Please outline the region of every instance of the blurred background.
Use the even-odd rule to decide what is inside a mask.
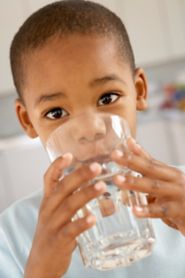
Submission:
[[[137,66],[142,66],[147,73],[149,84],[149,108],[146,112],[138,113],[138,124],[139,124],[137,141],[156,158],[172,165],[185,165],[185,15],[185,0],[95,0],[105,5],[115,12],[121,17],[127,28],[135,54]],[[16,95],[11,76],[9,61],[9,49],[11,41],[15,33],[23,22],[32,12],[45,5],[55,1],[41,0],[0,0],[0,7],[0,121],[0,211],[19,198],[28,194],[37,189],[43,185],[43,175],[49,163],[48,158],[39,141],[30,139],[25,136],[19,126],[14,110],[14,102]]]

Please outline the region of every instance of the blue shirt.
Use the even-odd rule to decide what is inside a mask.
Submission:
[[[145,278],[185,278],[185,237],[175,230],[167,226],[160,220],[154,220],[153,223],[156,236],[156,242],[152,254],[148,257],[128,267],[115,269],[110,271],[100,271],[89,268],[85,268],[81,259],[78,248],[74,251],[71,264],[67,272],[63,277],[68,278],[82,277],[87,278],[103,278],[106,274],[106,278]],[[24,276],[24,267],[29,254],[35,229],[37,222],[39,208],[42,197],[42,189],[29,196],[15,203],[0,215],[0,278],[20,278]],[[183,170],[185,171],[185,166]]]

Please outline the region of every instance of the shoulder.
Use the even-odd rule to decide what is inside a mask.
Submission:
[[[41,189],[37,191],[28,196],[24,197],[24,198],[19,200],[14,203],[0,214],[0,226],[2,229],[2,226],[11,225],[12,221],[17,223],[18,225],[26,223],[31,220],[30,217],[34,217],[33,218],[37,217],[42,197],[42,191]]]
[[[12,267],[17,265],[17,269],[23,270],[25,262],[30,250],[37,221],[39,209],[42,197],[42,190],[40,190],[16,202],[0,214],[0,239],[1,237],[0,246],[0,266],[2,261],[8,263],[12,262]],[[6,266],[4,266],[6,272],[8,271]],[[2,271],[0,267],[0,275]]]
[[[0,214],[0,232],[4,231],[8,236],[12,230],[12,226],[13,227],[14,232],[17,227],[20,231],[24,231],[28,230],[31,234],[34,231],[36,222],[38,217],[38,213],[42,197],[42,190],[39,190],[22,199],[17,201],[14,203]],[[13,236],[14,233],[11,232],[11,236]]]

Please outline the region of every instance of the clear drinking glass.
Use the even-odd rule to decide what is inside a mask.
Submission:
[[[127,141],[130,135],[128,123],[121,117],[111,113],[97,113],[81,114],[76,117],[72,117],[55,130],[51,134],[47,142],[46,147],[48,153],[51,161],[68,152],[72,153],[74,158],[72,164],[64,174],[68,174],[84,164],[89,164],[96,161],[102,165],[102,173],[87,184],[81,186],[87,186],[100,180],[104,181],[107,185],[107,192],[101,196],[91,201],[84,207],[79,210],[73,219],[83,217],[90,212],[95,215],[97,220],[96,225],[91,228],[80,235],[77,239],[83,261],[85,265],[101,270],[106,270],[121,266],[127,266],[143,258],[151,253],[155,238],[152,225],[150,219],[140,219],[134,216],[132,212],[132,206],[135,205],[147,204],[147,199],[145,194],[126,190],[120,190],[113,182],[112,177],[118,174],[126,175],[128,173],[134,175],[139,175],[139,174],[125,167],[120,166],[111,160],[111,154],[113,150],[117,149],[123,152],[128,152]]]

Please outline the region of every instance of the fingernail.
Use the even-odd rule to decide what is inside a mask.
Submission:
[[[120,175],[117,175],[116,178],[119,183],[122,183],[126,181],[124,180],[126,180],[124,176]]]
[[[135,206],[134,209],[136,212],[141,213],[145,213],[145,214],[149,213],[149,211],[147,207]]]
[[[89,167],[92,172],[100,172],[101,171],[101,167],[100,164],[96,163],[98,162],[93,162],[92,165],[91,163]]]
[[[62,158],[67,159],[68,159],[72,160],[73,156],[71,153],[65,153],[62,157]]]
[[[137,150],[141,150],[141,146],[137,143],[136,142],[135,147]]]
[[[136,144],[136,140],[132,137],[130,137],[130,139],[132,142],[132,143]]]
[[[96,217],[93,215],[89,215],[88,217],[87,215],[86,222],[86,223],[91,224],[96,222]]]
[[[106,184],[104,182],[100,181],[98,182],[94,185],[95,190],[99,191],[106,190]]]
[[[113,156],[114,155],[118,158],[124,157],[123,156],[123,152],[120,150],[116,150],[113,152]]]
[[[141,147],[136,141],[133,137],[130,137],[130,139],[134,145],[134,146],[136,150],[140,150],[141,148]]]
[[[144,212],[143,208],[138,206],[135,206],[134,209],[138,212],[140,212],[138,213]]]

